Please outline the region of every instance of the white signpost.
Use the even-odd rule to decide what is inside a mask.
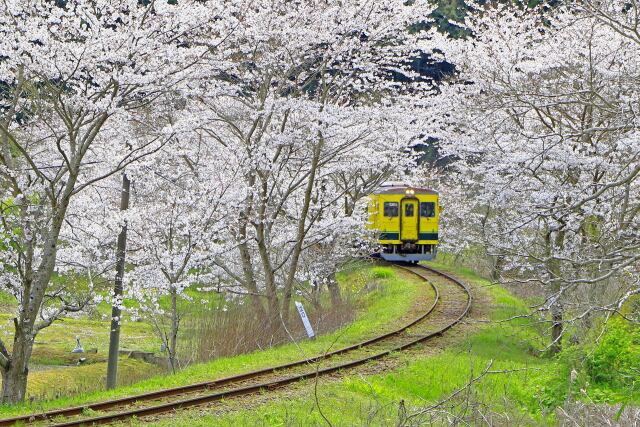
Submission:
[[[299,313],[307,334],[310,339],[314,339],[315,338],[315,334],[313,330],[309,320],[302,304],[302,303],[296,301],[295,304],[297,309]]]

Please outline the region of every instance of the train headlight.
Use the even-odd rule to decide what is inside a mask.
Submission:
[[[416,192],[412,189],[408,189],[404,192],[408,195],[414,195],[415,193]]]

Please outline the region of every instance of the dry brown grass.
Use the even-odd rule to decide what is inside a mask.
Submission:
[[[613,405],[589,403],[577,401],[565,408],[559,408],[556,412],[556,421],[559,426],[618,426],[623,427],[640,425],[640,408],[632,406]]]
[[[299,340],[306,337],[306,333],[297,313],[292,311],[290,324],[275,334],[267,334],[263,325],[254,315],[252,308],[246,305],[230,305],[226,311],[217,310],[194,316],[185,323],[179,352],[182,365],[209,361],[216,358],[241,354],[267,348],[294,340]],[[354,305],[347,301],[339,305],[314,309],[310,306],[305,307],[315,333],[319,335],[331,332],[351,322],[355,316],[356,311]]]

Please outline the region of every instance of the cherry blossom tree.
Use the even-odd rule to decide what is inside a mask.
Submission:
[[[405,64],[408,58],[425,50],[428,41],[424,34],[412,34],[407,30],[410,24],[426,17],[432,9],[422,2],[408,5],[398,1],[358,1],[345,5],[332,5],[322,2],[293,3],[279,1],[260,3],[259,7],[245,10],[229,44],[235,48],[233,72],[225,75],[230,84],[226,93],[207,96],[207,91],[194,87],[205,113],[200,130],[210,143],[226,148],[239,173],[233,186],[243,200],[229,224],[227,241],[234,242],[235,250],[215,262],[251,296],[257,314],[267,321],[270,330],[275,330],[282,321],[286,322],[300,262],[305,252],[326,244],[341,233],[353,235],[353,220],[350,216],[355,203],[394,169],[399,172],[408,164],[406,149],[418,134],[422,122],[419,111],[412,111],[414,98],[406,90],[410,84],[416,93],[430,85],[415,78],[411,84],[394,80],[393,73],[401,74],[409,80],[417,75]],[[336,257],[340,257],[340,247],[331,245]]]
[[[596,315],[616,313],[631,296],[640,293],[640,235],[638,231],[640,207],[640,124],[638,110],[640,67],[640,46],[633,22],[637,22],[637,2],[586,2],[549,8],[519,9],[509,5],[480,7],[466,20],[472,38],[448,44],[447,58],[457,64],[457,81],[443,87],[438,110],[449,112],[437,118],[444,153],[459,158],[455,165],[458,192],[462,191],[455,208],[447,211],[461,218],[455,244],[473,241],[485,244],[489,253],[505,261],[502,279],[544,289],[546,297],[538,311],[551,313],[551,349],[558,352],[565,324],[578,320],[589,323]]]
[[[354,234],[353,205],[394,169],[400,173],[408,163],[407,149],[420,132],[423,122],[415,101],[432,85],[419,79],[406,60],[430,48],[426,34],[408,32],[409,24],[426,18],[432,8],[422,2],[409,5],[399,1],[357,1],[339,5],[316,2],[295,3],[278,1],[260,3],[260,7],[245,10],[229,44],[237,48],[233,73],[225,76],[229,82],[228,93],[210,97],[205,89],[200,97],[203,121],[199,130],[210,143],[223,147],[230,153],[228,160],[239,166],[234,187],[243,195],[229,219],[227,240],[235,243],[235,249],[215,261],[252,299],[256,312],[272,332],[288,321],[292,296],[296,286],[310,274],[299,272],[301,259],[324,244],[336,250],[317,252],[340,258],[340,246],[330,243],[342,236]],[[405,82],[393,78],[397,73],[405,77]]]
[[[239,172],[233,184],[234,190],[242,194],[230,207],[226,240],[235,244],[235,249],[216,258],[215,262],[251,296],[257,314],[270,322],[273,328],[280,323],[280,315],[286,318],[284,311],[288,309],[302,253],[345,235],[353,235],[354,223],[344,212],[343,202],[344,192],[334,185],[332,175],[342,170],[352,169],[370,153],[369,148],[378,146],[387,153],[393,151],[387,144],[375,144],[383,130],[381,125],[373,126],[369,119],[364,124],[354,120],[349,122],[343,117],[337,120],[325,110],[321,111],[307,110],[297,102],[282,102],[284,109],[272,107],[270,113],[271,124],[261,124],[259,139],[247,142],[244,135],[233,135],[236,129],[251,129],[255,122],[260,122],[262,114],[253,112],[236,103],[223,109],[230,128],[216,128],[216,138],[229,147],[227,160],[239,166]],[[323,123],[320,127],[313,125],[313,120],[320,118]],[[346,123],[352,133],[343,133],[343,127]],[[261,304],[266,299],[266,308]]]
[[[0,4],[0,80],[2,84],[0,118],[0,195],[2,250],[0,257],[0,286],[16,298],[18,305],[13,342],[10,348],[0,341],[1,401],[20,402],[25,396],[30,355],[36,334],[66,313],[80,310],[90,301],[59,289],[52,293],[51,278],[57,268],[59,274],[82,274],[77,263],[62,268],[57,262],[58,250],[75,239],[67,234],[71,228],[68,214],[81,199],[78,195],[120,171],[129,164],[154,152],[172,139],[171,127],[147,138],[131,138],[129,131],[139,109],[151,106],[160,94],[184,81],[203,55],[213,51],[233,24],[232,19],[218,19],[233,11],[213,2],[188,1],[175,5],[160,2],[114,1],[59,2],[8,0]],[[206,42],[194,43],[202,33],[207,33]]]
[[[147,162],[130,174],[134,182],[134,204],[126,214],[129,231],[129,263],[132,269],[126,274],[130,285],[126,290],[127,295],[140,303],[141,314],[152,322],[156,331],[167,350],[170,367],[174,373],[178,369],[177,348],[181,322],[186,314],[180,305],[180,301],[192,301],[185,291],[197,284],[211,284],[216,273],[212,259],[228,250],[224,232],[229,206],[234,204],[235,165],[228,161],[222,150],[213,151],[200,141],[190,141],[185,138],[198,136],[185,129],[176,147],[155,156],[153,163]]]

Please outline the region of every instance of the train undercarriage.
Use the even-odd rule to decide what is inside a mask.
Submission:
[[[404,242],[400,244],[386,244],[382,245],[382,249],[380,256],[384,259],[390,261],[414,261],[431,260],[435,259],[437,252],[437,246],[430,244],[417,244],[410,242]]]

